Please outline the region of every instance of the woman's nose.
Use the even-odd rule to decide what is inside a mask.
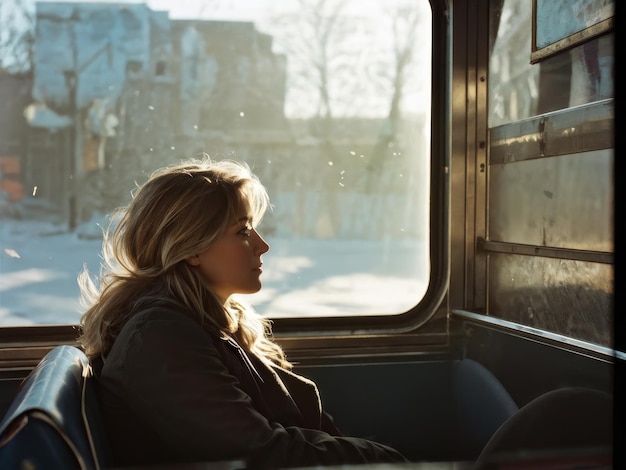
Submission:
[[[254,233],[256,236],[255,251],[260,255],[265,253],[269,251],[270,246],[269,245],[260,235],[255,229]]]

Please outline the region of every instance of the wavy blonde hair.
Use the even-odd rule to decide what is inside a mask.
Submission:
[[[78,278],[83,302],[87,309],[81,317],[79,341],[89,357],[106,356],[124,325],[136,313],[152,303],[165,300],[173,303],[186,313],[196,317],[199,323],[212,325],[222,332],[232,336],[244,347],[262,358],[285,368],[291,367],[282,350],[272,339],[270,320],[261,316],[248,306],[231,298],[223,305],[213,291],[207,287],[198,271],[188,264],[185,259],[206,250],[241,213],[251,214],[255,227],[270,206],[267,191],[245,163],[227,160],[213,161],[206,156],[202,159],[194,159],[157,170],[144,184],[136,189],[129,205],[114,212],[109,227],[104,234],[102,254],[103,260],[98,283],[85,268]]]

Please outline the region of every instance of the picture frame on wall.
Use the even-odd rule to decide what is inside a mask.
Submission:
[[[614,30],[615,0],[533,0],[531,57],[529,61],[533,64]],[[560,18],[555,24],[554,18]]]

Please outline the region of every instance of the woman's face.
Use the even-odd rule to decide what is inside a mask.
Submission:
[[[243,216],[228,227],[223,234],[218,237],[208,249],[188,259],[187,262],[198,269],[207,283],[224,303],[233,293],[248,294],[258,292],[262,285],[260,279],[262,271],[261,256],[269,250],[269,246],[251,225],[251,217]]]

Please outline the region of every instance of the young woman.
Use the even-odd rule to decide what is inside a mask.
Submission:
[[[155,463],[242,460],[252,469],[263,469],[378,462],[406,462],[405,458],[392,448],[368,440],[343,436],[322,408],[316,384],[289,371],[291,367],[279,345],[272,340],[269,322],[234,299],[231,295],[257,292],[261,287],[262,257],[270,247],[255,230],[270,202],[266,190],[245,164],[229,161],[214,162],[207,158],[157,170],[135,193],[129,206],[122,210],[112,233],[107,231],[103,245],[103,270],[98,287],[84,271],[78,279],[89,306],[82,318],[81,343],[92,362],[106,433],[112,451],[111,466]]]

